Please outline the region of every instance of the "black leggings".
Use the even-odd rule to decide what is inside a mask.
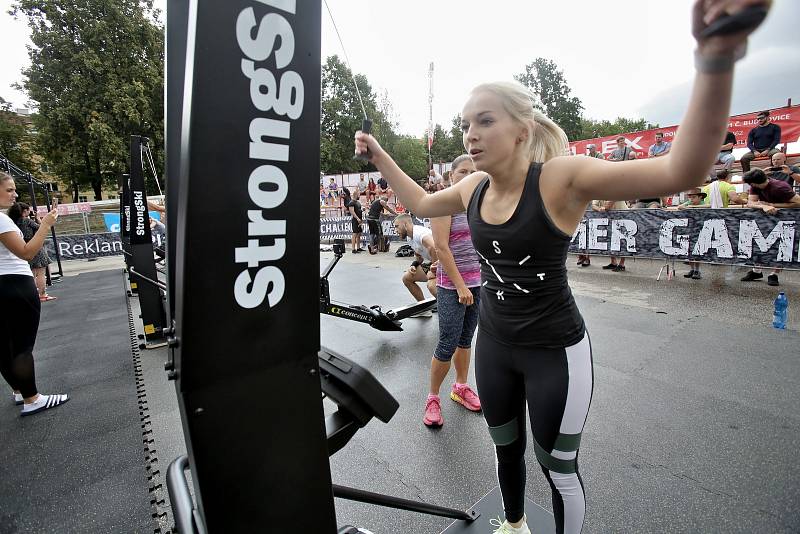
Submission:
[[[25,275],[0,275],[0,308],[5,313],[0,321],[0,373],[14,390],[19,390],[23,397],[28,398],[37,394],[33,356],[32,352],[36,339],[40,318],[41,305],[33,277]]]
[[[525,418],[526,400],[533,434],[535,455],[551,487],[557,534],[575,534],[581,531],[585,513],[585,500],[582,481],[578,473],[577,456],[581,437],[591,399],[593,386],[593,372],[591,350],[588,334],[578,343],[569,347],[554,349],[511,346],[496,340],[479,329],[475,353],[477,386],[484,415],[496,450],[498,476],[507,520],[515,522],[523,518],[526,474],[524,453],[527,439]]]

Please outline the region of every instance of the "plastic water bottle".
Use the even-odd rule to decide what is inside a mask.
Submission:
[[[788,300],[784,292],[780,292],[774,302],[773,327],[777,329],[785,329],[787,320],[788,310]]]

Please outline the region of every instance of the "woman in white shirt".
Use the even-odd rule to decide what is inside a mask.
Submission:
[[[67,402],[70,398],[64,394],[48,395],[39,394],[35,382],[35,369],[32,351],[35,343],[39,322],[41,305],[31,269],[28,263],[42,247],[51,228],[57,220],[57,211],[54,209],[43,218],[39,229],[29,243],[24,241],[20,230],[5,213],[0,213],[0,308],[14,312],[4,314],[0,327],[0,373],[14,391],[14,403],[23,405],[21,416],[32,415]],[[9,175],[0,171],[0,209],[7,209],[15,203],[17,196],[14,179]]]

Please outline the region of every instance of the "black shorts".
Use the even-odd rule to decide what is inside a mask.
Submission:
[[[356,234],[358,233],[362,233],[363,231],[361,226],[355,218],[351,218],[351,225],[352,233]]]

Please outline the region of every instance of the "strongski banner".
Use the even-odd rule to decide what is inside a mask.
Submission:
[[[70,235],[58,235],[57,240],[59,252],[62,260],[86,259],[104,256],[118,255],[122,254],[122,245],[119,232]],[[44,242],[51,260],[55,259],[55,248],[51,237]],[[153,245],[163,249],[162,235],[154,232],[152,237]]]
[[[763,211],[754,209],[687,209],[679,211],[653,210],[640,210],[600,212],[588,211],[572,238],[569,251],[575,253],[661,258],[690,259],[702,262],[750,264],[800,269],[800,236],[798,232],[799,209],[781,209],[774,215],[766,215]]]

